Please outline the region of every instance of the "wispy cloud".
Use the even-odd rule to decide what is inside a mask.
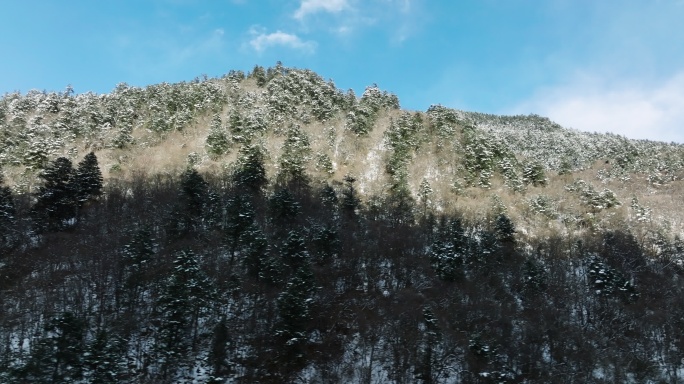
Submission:
[[[607,84],[596,76],[578,76],[573,83],[541,91],[530,100],[516,107],[512,112],[519,113],[536,113],[547,116],[564,126],[586,131],[611,132],[635,139],[655,139],[684,143],[684,70],[664,81],[653,84]]]
[[[194,57],[201,55],[210,55],[218,53],[223,49],[224,43],[224,30],[220,28],[214,30],[209,34],[191,44],[176,47],[170,50],[169,54],[178,62],[185,62],[190,60]]]
[[[252,36],[249,44],[253,49],[260,53],[271,47],[282,46],[308,53],[313,53],[316,48],[316,43],[313,41],[304,41],[297,35],[284,32],[279,30],[272,33],[266,33],[262,28],[254,27],[249,31]]]
[[[300,27],[307,32],[323,30],[347,39],[360,33],[368,32],[369,28],[380,30],[388,34],[392,43],[400,43],[415,33],[424,18],[424,13],[419,4],[422,0],[300,0],[299,6],[291,16],[300,22]]]
[[[408,13],[412,10],[412,6],[415,2],[415,0],[379,0],[379,2],[385,4],[392,9],[398,11],[402,13]]]
[[[293,15],[295,19],[301,20],[305,18],[307,15],[321,12],[332,13],[338,13],[350,7],[348,0],[302,0],[300,5]]]
[[[129,34],[124,34],[113,37],[110,51],[120,67],[131,73],[147,75],[153,74],[159,75],[183,68],[190,64],[210,59],[215,60],[223,55],[226,47],[225,32],[221,27],[210,31],[194,31],[190,28],[184,28],[179,26],[170,30],[139,30]]]
[[[407,40],[419,30],[425,21],[426,14],[420,0],[375,0],[374,2],[368,3],[369,7],[368,11],[381,19],[380,23],[387,31],[390,35],[392,43],[400,44]]]

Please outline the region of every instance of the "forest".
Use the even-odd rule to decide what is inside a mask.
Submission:
[[[538,116],[493,116],[433,106],[426,112],[401,111],[398,98],[371,85],[361,97],[341,91],[312,72],[282,67],[280,63],[272,68],[255,67],[248,75],[234,70],[223,78],[137,88],[121,85],[108,95],[39,92],[4,95],[0,103],[0,268],[0,381],[12,383],[684,383],[684,242],[680,241],[683,146],[568,130]]]

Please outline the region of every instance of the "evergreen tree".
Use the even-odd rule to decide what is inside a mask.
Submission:
[[[443,280],[448,281],[455,281],[460,279],[463,275],[463,256],[460,250],[456,248],[453,242],[447,241],[441,241],[437,240],[431,247],[429,253],[429,257],[431,264],[434,269],[436,274]]]
[[[271,216],[274,219],[282,222],[295,219],[301,212],[301,207],[300,203],[296,201],[293,195],[285,188],[281,188],[274,193],[269,200],[269,205]]]
[[[191,251],[180,251],[173,262],[174,268],[167,282],[165,291],[159,300],[160,316],[161,320],[157,345],[162,355],[163,370],[168,373],[168,369],[175,363],[184,357],[189,347],[193,345],[197,338],[199,316],[209,307],[213,294],[212,284],[200,268],[196,255]]]
[[[633,302],[638,299],[639,294],[634,284],[615,268],[613,268],[596,255],[591,255],[588,259],[588,270],[589,282],[594,288],[596,294],[600,296],[617,296],[627,302]]]
[[[249,275],[257,278],[268,277],[265,269],[268,247],[267,239],[262,230],[254,222],[241,234],[240,238],[241,254],[243,254],[243,262]]]
[[[211,348],[209,352],[209,361],[212,368],[212,379],[217,382],[222,379],[224,375],[229,373],[227,344],[230,342],[230,336],[228,328],[226,324],[226,319],[223,315],[214,328],[211,344]]]
[[[340,242],[338,230],[335,225],[328,225],[326,226],[315,226],[311,244],[312,244],[313,252],[318,263],[322,263],[328,261],[339,253],[340,247]]]
[[[416,369],[416,378],[425,384],[432,384],[436,375],[434,368],[437,363],[437,360],[435,356],[435,350],[440,340],[440,331],[437,319],[433,311],[428,305],[423,308],[422,319],[424,327],[424,336],[420,360]]]
[[[11,190],[9,187],[3,185],[4,181],[2,173],[0,171],[0,251],[11,247],[14,242],[14,236],[16,221],[16,211],[14,201]]]
[[[543,166],[538,163],[534,162],[526,165],[523,170],[523,181],[527,184],[531,184],[535,186],[546,186],[547,182]]]
[[[335,209],[338,203],[338,198],[335,190],[330,184],[326,183],[320,191],[319,197],[324,206],[329,209]]]
[[[310,328],[310,322],[313,318],[312,309],[314,298],[314,279],[309,266],[305,265],[297,270],[295,274],[287,283],[284,290],[279,296],[277,300],[279,319],[275,329],[275,335],[282,344],[281,348],[280,363],[285,367],[290,369],[301,366],[306,361],[304,348],[308,339],[307,333]]]
[[[426,178],[423,178],[419,187],[419,196],[420,202],[423,207],[423,214],[426,214],[429,206],[430,206],[431,202],[430,200],[433,193],[433,190],[430,185]]]
[[[203,178],[195,169],[188,169],[181,175],[180,186],[179,201],[172,214],[171,220],[169,224],[169,229],[172,235],[185,235],[189,233],[201,233],[202,226],[210,199],[210,195],[207,182]]]
[[[132,122],[123,122],[123,124],[120,128],[118,135],[113,139],[112,143],[116,148],[120,149],[124,149],[136,142],[132,134],[133,132],[133,127]]]
[[[402,178],[392,185],[390,187],[386,203],[390,207],[389,212],[391,222],[395,225],[405,225],[413,223],[414,219],[413,209],[415,205],[415,201],[412,196],[406,180]]]
[[[292,185],[299,189],[306,186],[310,180],[306,172],[306,165],[310,158],[311,149],[308,136],[297,126],[288,129],[285,141],[283,145],[283,151],[280,160],[280,172],[278,176],[279,181],[287,185]]]
[[[103,182],[103,178],[98,165],[98,161],[95,153],[90,151],[78,165],[75,175],[75,181],[78,192],[78,202],[82,204],[89,200],[96,198],[102,194]]]
[[[572,165],[568,159],[563,159],[558,169],[558,174],[559,176],[572,174]]]
[[[240,150],[240,157],[238,161],[238,167],[233,176],[233,179],[238,186],[245,188],[253,194],[259,193],[267,183],[264,161],[265,156],[261,148],[257,145],[245,145]]]
[[[285,269],[282,258],[278,255],[268,252],[260,254],[259,263],[258,279],[272,286],[281,286],[286,276]]]
[[[49,164],[38,176],[43,182],[36,194],[36,202],[32,209],[32,214],[39,230],[60,230],[69,226],[71,220],[75,218],[78,201],[78,190],[75,180],[75,172],[69,159],[61,157]]]
[[[496,237],[500,242],[505,243],[515,243],[515,228],[512,222],[506,215],[502,213],[497,218],[495,223],[495,227]]]
[[[363,136],[368,134],[373,128],[376,116],[375,112],[368,106],[359,103],[354,100],[351,103],[350,111],[346,114],[346,128],[354,133],[358,136]]]
[[[394,183],[397,184],[406,179],[408,174],[407,167],[412,158],[414,151],[419,147],[418,133],[423,129],[422,120],[419,113],[412,116],[407,111],[397,120],[392,120],[389,127],[385,133],[385,141],[391,150],[385,169],[388,174],[392,176]]]
[[[221,118],[219,114],[215,114],[212,119],[209,129],[209,133],[206,140],[206,147],[209,154],[215,157],[221,156],[227,152],[229,146],[229,142],[224,129]]]
[[[229,117],[229,127],[232,140],[237,143],[246,143],[249,141],[247,135],[246,125],[238,109],[231,110]]]
[[[309,255],[306,249],[304,238],[295,230],[290,230],[286,239],[280,248],[281,256],[285,265],[295,271],[300,267],[309,263]]]
[[[467,261],[471,266],[481,269],[486,273],[490,273],[499,264],[500,260],[501,243],[498,239],[496,233],[488,230],[481,229],[476,231],[472,236],[472,238],[477,239],[468,254]]]
[[[226,214],[224,228],[225,233],[224,237],[231,254],[231,263],[236,254],[240,239],[242,235],[250,226],[254,222],[255,211],[248,197],[244,195],[239,195],[227,201]]]
[[[152,257],[154,253],[154,245],[151,232],[148,228],[143,228],[136,232],[130,242],[124,246],[122,259],[123,269],[123,285],[124,299],[131,308],[135,308],[139,301],[142,287],[144,288],[149,279],[148,275],[152,262]]]
[[[342,194],[342,198],[341,203],[342,211],[346,216],[350,217],[354,217],[356,214],[360,204],[360,199],[354,185],[357,179],[350,175],[346,175],[344,178],[344,188]]]
[[[525,262],[524,267],[524,280],[525,288],[532,292],[537,292],[545,290],[547,285],[546,278],[546,272],[543,266],[536,260],[532,258],[528,258]]]
[[[466,234],[463,224],[460,218],[455,218],[448,221],[445,230],[447,237],[454,245],[456,249],[459,249],[465,252],[465,251],[468,246],[469,239]]]
[[[82,378],[84,366],[83,355],[85,351],[85,323],[70,312],[66,312],[48,322],[45,331],[45,337],[38,341],[36,346],[32,350],[31,356],[26,365],[19,370],[18,376],[26,382],[70,383]]]
[[[111,336],[106,330],[102,329],[97,332],[95,338],[88,347],[85,356],[84,362],[86,369],[85,377],[89,383],[98,384],[114,384],[122,382],[123,366],[121,359],[125,353],[126,344],[121,340]]]
[[[257,81],[256,82],[257,86],[261,87],[265,85],[266,84],[268,80],[266,76],[266,72],[262,66],[256,65],[251,72],[248,77],[253,78]]]
[[[180,199],[185,211],[192,215],[201,216],[207,202],[208,196],[208,184],[196,169],[188,169],[181,175],[181,188]]]

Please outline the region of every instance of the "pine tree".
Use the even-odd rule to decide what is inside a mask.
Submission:
[[[254,223],[242,233],[240,239],[241,254],[243,254],[243,263],[249,275],[258,278],[264,277],[266,273],[265,269],[268,247],[267,239],[262,230]]]
[[[326,183],[320,191],[319,196],[321,201],[326,208],[333,210],[337,207],[338,201],[337,194],[335,190],[330,184]]]
[[[434,370],[437,360],[435,357],[435,350],[439,342],[440,331],[437,319],[433,311],[428,305],[423,308],[423,312],[424,338],[421,354],[422,354],[421,360],[416,368],[416,378],[425,384],[430,384],[434,382],[435,373]]]
[[[546,280],[546,272],[543,266],[539,262],[532,258],[528,258],[525,262],[524,267],[524,280],[525,288],[532,292],[537,292],[545,290],[547,285]]]
[[[322,264],[338,254],[340,249],[340,242],[338,230],[335,225],[329,225],[325,226],[315,226],[311,244],[317,262]]]
[[[280,160],[280,171],[278,178],[280,182],[286,185],[292,185],[299,189],[308,185],[309,178],[306,172],[306,166],[310,158],[311,149],[308,136],[297,126],[288,129],[285,141],[283,145],[283,151]]]
[[[200,268],[196,255],[191,251],[180,251],[173,262],[174,268],[167,282],[165,292],[159,299],[160,317],[161,321],[157,346],[162,354],[163,368],[165,372],[175,363],[184,357],[188,348],[196,342],[198,334],[198,324],[200,316],[209,306],[214,294],[212,284]]]
[[[75,176],[75,181],[78,192],[78,202],[82,204],[89,200],[96,198],[102,194],[103,182],[103,178],[98,165],[98,161],[95,153],[90,151],[78,165]]]
[[[342,194],[341,207],[344,214],[349,217],[353,217],[355,216],[360,204],[360,199],[354,185],[357,179],[350,175],[346,175],[344,178],[344,188]]]
[[[259,264],[258,279],[272,286],[281,286],[286,276],[286,267],[283,262],[282,258],[278,255],[271,252],[267,252],[260,255]]]
[[[482,229],[478,231],[471,237],[479,239],[474,244],[468,255],[468,261],[470,265],[481,269],[485,272],[492,272],[492,269],[497,267],[500,260],[501,243],[498,239],[496,233],[491,231]]]
[[[238,109],[231,110],[229,117],[229,127],[232,140],[237,143],[246,143],[249,141],[247,135],[246,125]]]
[[[295,219],[301,212],[301,207],[300,203],[296,201],[293,195],[286,188],[281,188],[275,192],[269,200],[269,206],[272,219],[282,222]]]
[[[547,182],[543,166],[538,163],[534,162],[526,165],[523,170],[523,181],[527,184],[531,184],[535,186],[546,186]]]
[[[208,184],[196,169],[187,169],[181,176],[181,186],[180,199],[184,209],[189,213],[195,215],[201,215],[207,201],[208,193]]]
[[[37,200],[35,204],[32,208],[32,214],[39,230],[60,230],[68,227],[76,215],[76,209],[78,205],[78,190],[75,180],[75,172],[69,159],[61,157],[49,164],[39,175],[39,178],[43,180],[43,185],[40,186],[36,195]]]
[[[295,230],[290,230],[286,239],[280,248],[281,256],[285,265],[295,271],[302,266],[309,264],[309,255],[306,249],[304,238]]]
[[[617,296],[627,302],[633,302],[637,300],[639,296],[637,289],[631,281],[627,279],[616,269],[604,262],[601,258],[596,255],[590,255],[588,259],[588,269],[589,283],[594,287],[596,295],[603,296]]]
[[[391,208],[389,209],[391,221],[392,221],[394,225],[404,225],[412,223],[414,219],[413,211],[415,204],[415,202],[408,186],[406,179],[402,178],[392,185],[390,186],[389,193],[387,197],[387,203]]]
[[[515,243],[515,228],[512,222],[506,215],[502,213],[497,218],[495,224],[495,228],[496,236],[499,241],[503,243]]]
[[[86,368],[85,377],[89,383],[98,384],[113,384],[120,383],[123,371],[122,362],[125,351],[126,344],[121,340],[112,336],[106,330],[102,329],[96,333],[95,338],[88,347],[85,355],[84,364]]]
[[[433,193],[433,190],[430,185],[426,178],[423,178],[419,187],[419,196],[420,202],[423,208],[423,215],[427,214],[428,207],[430,206],[431,202],[430,200]]]
[[[261,87],[265,85],[266,84],[268,80],[266,76],[266,72],[262,66],[256,65],[251,72],[248,77],[253,78],[257,81],[256,82],[257,86]]]
[[[149,278],[148,274],[152,263],[152,257],[154,254],[154,244],[151,232],[148,228],[143,228],[136,232],[130,242],[124,246],[122,258],[123,270],[123,287],[124,299],[131,308],[135,308],[140,298],[141,290],[147,283]]]
[[[219,114],[215,114],[212,119],[209,129],[209,133],[206,140],[206,144],[207,152],[214,157],[218,157],[226,153],[230,144],[227,137]]]
[[[244,195],[239,195],[227,201],[226,214],[224,228],[224,238],[227,244],[231,254],[231,263],[236,254],[240,239],[242,235],[250,226],[254,222],[255,211],[249,198]]]
[[[120,149],[124,149],[136,142],[132,134],[133,132],[133,127],[132,122],[123,122],[118,134],[112,141],[112,143],[116,148]]]
[[[36,346],[32,350],[31,356],[27,363],[18,371],[18,376],[27,382],[37,382],[68,383],[76,381],[82,377],[84,366],[83,355],[85,351],[85,323],[70,312],[66,312],[48,322],[45,331],[45,337],[38,341]]]
[[[288,282],[284,290],[277,299],[278,313],[280,318],[275,330],[275,334],[282,343],[281,364],[287,367],[293,367],[300,366],[305,360],[305,353],[304,348],[308,339],[309,322],[313,319],[312,308],[314,300],[314,279],[309,266],[305,265],[297,270],[295,274]]]
[[[463,258],[462,251],[456,248],[453,242],[447,241],[441,241],[437,240],[430,248],[429,255],[430,262],[436,273],[441,279],[450,282],[459,280],[463,275]]]
[[[572,165],[568,159],[563,159],[558,169],[558,174],[559,176],[572,174]]]
[[[212,368],[212,378],[217,382],[222,379],[225,374],[230,373],[228,369],[228,354],[227,345],[230,340],[230,336],[228,328],[226,324],[226,319],[223,315],[214,328],[210,351],[209,352],[209,362]]]
[[[237,185],[246,189],[253,194],[259,193],[268,182],[264,165],[264,160],[265,156],[262,149],[257,145],[245,145],[240,150],[240,157],[238,161],[238,167],[233,176],[233,179]]]
[[[13,238],[15,233],[16,217],[16,211],[14,201],[11,190],[9,187],[3,185],[4,183],[2,172],[0,172],[0,250],[4,250],[11,247],[14,242]]]
[[[190,233],[201,233],[203,223],[210,200],[210,195],[207,182],[203,178],[195,169],[188,169],[181,175],[179,196],[178,203],[173,212],[168,228],[172,236],[177,236],[186,235]]]

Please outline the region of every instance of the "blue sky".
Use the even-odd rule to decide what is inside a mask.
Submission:
[[[120,82],[141,86],[161,82],[187,81],[201,75],[219,76],[233,69],[249,70],[256,64],[271,66],[281,60],[285,66],[311,69],[345,89],[352,88],[360,95],[366,86],[374,83],[398,95],[404,109],[424,110],[434,103],[460,109],[499,114],[541,114],[565,126],[590,131],[619,133],[628,137],[684,142],[684,0],[237,0],[161,0],[73,1],[24,0],[3,2],[0,18],[0,93],[34,90],[62,91],[69,84],[78,92],[108,93]]]

